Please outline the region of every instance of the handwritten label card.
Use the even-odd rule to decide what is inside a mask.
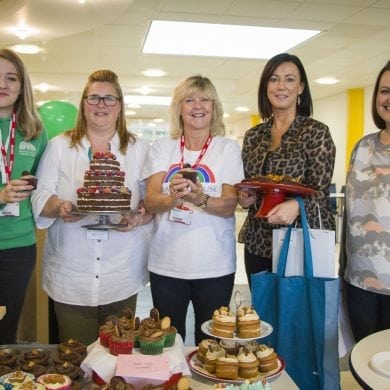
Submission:
[[[164,355],[144,355],[133,354],[129,355],[118,355],[117,359],[116,374],[118,376],[122,376],[127,381],[139,386],[146,384],[159,384],[168,380],[170,376],[170,370],[168,357]]]

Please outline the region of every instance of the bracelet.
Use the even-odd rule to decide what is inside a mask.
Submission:
[[[201,203],[197,204],[195,204],[195,206],[203,209],[207,207],[208,203],[208,201],[210,197],[208,194],[204,194],[203,201]]]

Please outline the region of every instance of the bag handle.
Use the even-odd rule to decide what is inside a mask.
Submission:
[[[304,205],[303,201],[301,197],[294,198],[298,201],[300,209],[300,214],[301,218],[303,235],[304,255],[304,276],[309,277],[313,277],[313,267],[311,246],[310,242],[308,226],[306,214]],[[293,226],[289,225],[287,229],[283,244],[281,250],[278,263],[277,272],[278,275],[284,277],[287,263],[288,253],[290,243],[291,233]]]

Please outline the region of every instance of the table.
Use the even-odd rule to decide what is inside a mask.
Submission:
[[[371,367],[370,362],[372,358],[376,353],[384,351],[390,351],[390,329],[389,329],[372,334],[366,337],[357,343],[353,348],[351,352],[349,361],[351,372],[358,383],[365,389],[371,389],[390,390],[390,377],[385,376],[378,373]]]
[[[284,369],[279,376],[269,381],[272,387],[272,390],[283,390],[298,389],[297,385],[294,382]],[[192,373],[192,376],[190,382],[191,388],[194,390],[208,390],[212,389],[217,382],[208,379],[196,373]],[[194,350],[198,348],[195,347],[185,347],[185,351],[186,355],[187,355]]]

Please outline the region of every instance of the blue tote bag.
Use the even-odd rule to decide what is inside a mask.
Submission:
[[[298,196],[302,224],[304,252],[304,275],[285,277],[285,272],[292,226],[288,227],[280,255],[276,274],[266,271],[251,275],[251,283],[252,305],[264,320],[273,326],[273,332],[268,338],[269,343],[284,360],[287,372],[302,390],[309,390],[322,389],[331,390],[340,388],[340,381],[338,347],[338,318],[339,278],[327,278],[313,277],[313,267],[308,227],[303,200]]]

